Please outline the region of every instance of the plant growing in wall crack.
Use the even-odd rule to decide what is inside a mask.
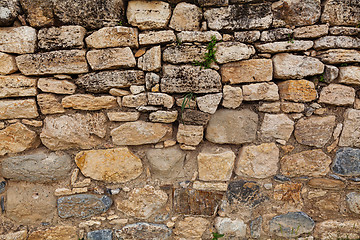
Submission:
[[[224,237],[224,234],[220,234],[216,232],[214,232],[212,233],[213,237],[212,240],[217,240],[222,237]]]
[[[193,65],[198,66],[199,66],[206,69],[210,68],[211,63],[216,61],[215,56],[216,50],[215,46],[217,42],[217,40],[215,36],[213,36],[211,37],[211,41],[208,45],[207,48],[208,52],[206,54],[205,52],[204,61],[198,61],[194,60]]]
[[[190,104],[191,100],[196,99],[195,94],[191,92],[192,93],[187,93],[184,97],[181,105],[181,109],[180,118],[183,123],[183,113],[186,107],[190,107]]]

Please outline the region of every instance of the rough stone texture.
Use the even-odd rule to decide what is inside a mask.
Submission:
[[[198,0],[198,3],[201,4],[199,5],[203,7],[214,6],[227,6],[229,2],[229,0]]]
[[[325,67],[324,74],[323,74],[325,82],[329,83],[333,81],[338,77],[339,73],[339,68],[336,67],[331,65],[325,65]]]
[[[185,109],[185,110],[181,115],[182,120],[184,124],[191,125],[207,125],[208,122],[210,118],[210,114],[205,113],[200,111],[189,109]]]
[[[276,29],[275,29],[264,31],[261,34],[260,41],[267,42],[277,41],[282,40],[287,40],[289,37],[293,32],[293,30],[286,28],[278,28]]]
[[[332,135],[336,122],[335,124],[336,116],[329,116],[323,117],[313,116],[306,119],[303,118],[298,121],[295,126],[294,136],[298,142],[305,145],[312,146],[320,148],[325,146],[330,139]]]
[[[242,86],[243,92],[243,100],[246,101],[254,101],[259,100],[274,101],[279,100],[278,86],[274,83],[270,82],[272,83],[258,83],[247,85]]]
[[[265,29],[270,27],[272,20],[271,6],[267,3],[260,4],[253,4],[235,5],[231,5],[227,7],[216,8],[210,9],[205,11],[204,16],[208,23],[209,28],[214,30],[227,29],[225,30],[254,29]]]
[[[360,29],[355,27],[350,27],[334,26],[329,29],[330,34],[333,35],[345,35],[356,36],[360,31]]]
[[[287,115],[283,114],[265,114],[264,119],[261,126],[260,132],[260,136],[263,141],[270,141],[276,139],[284,140],[287,141],[290,137],[293,131],[294,127],[294,123]]]
[[[21,5],[23,9],[27,16],[27,20],[31,26],[36,27],[43,27],[50,26],[54,24],[54,17],[53,8],[54,2],[52,1],[30,0],[20,0]]]
[[[28,239],[28,235],[27,230],[20,230],[22,231],[12,232],[14,233],[9,233],[1,235],[0,234],[0,239],[3,240],[26,240]]]
[[[289,81],[285,81],[278,83],[279,92],[281,100],[288,100],[296,102],[310,102],[316,99],[317,97],[317,91],[316,91],[314,83],[310,81],[304,80],[287,80]]]
[[[12,56],[12,55],[0,52],[0,75],[4,75],[13,73],[17,71],[18,69],[17,64],[16,66],[15,56]]]
[[[0,100],[0,120],[18,118],[35,118],[39,115],[37,109],[36,103],[34,99],[26,99],[24,100]]]
[[[240,106],[243,100],[243,98],[242,89],[239,87],[233,87],[229,85],[225,85],[223,88],[223,97],[222,106],[226,108],[230,108],[234,109]]]
[[[210,69],[201,69],[200,67],[196,67],[188,65],[179,66],[169,65],[165,65],[163,68],[163,76],[161,79],[161,83],[160,85],[162,92],[171,93],[185,93],[189,92],[198,93],[207,93],[220,92],[221,88],[221,78],[219,74],[214,70]]]
[[[215,58],[218,63],[222,64],[246,59],[250,58],[251,55],[255,54],[255,50],[253,46],[250,46],[242,43],[234,42],[222,42],[217,44],[216,45],[216,49]]]
[[[319,50],[329,49],[340,48],[346,49],[350,48],[354,48],[356,49],[360,48],[360,39],[348,36],[326,36],[316,40],[314,43],[314,49]]]
[[[123,183],[137,178],[141,174],[143,169],[141,159],[135,155],[126,147],[120,148],[101,150],[97,150],[83,151],[78,153],[75,158],[75,162],[81,171],[84,176],[97,180],[114,183]]]
[[[219,217],[215,218],[215,229],[216,227],[218,233],[222,234],[227,235],[238,237],[245,237],[246,235],[246,230],[247,226],[244,222],[243,220],[237,219],[233,220],[230,218],[226,218]]]
[[[307,26],[301,27],[294,29],[294,38],[300,39],[309,38],[317,38],[328,34],[329,28],[327,25],[314,25],[312,26]]]
[[[93,33],[89,36],[85,38],[86,43],[89,48],[99,48],[120,47],[125,47],[138,48],[138,32],[137,28],[133,28],[118,26],[116,27],[105,27]]]
[[[160,44],[165,43],[175,42],[176,41],[176,37],[174,32],[170,30],[166,30],[162,31],[151,31],[139,34],[139,41],[140,45]]]
[[[36,29],[26,26],[20,26],[22,27],[0,28],[0,51],[3,52],[20,54],[33,53],[35,52],[37,39],[36,34]]]
[[[178,33],[177,34],[177,38],[182,42],[210,42],[212,39],[214,36],[217,41],[221,41],[222,39],[222,35],[217,31],[182,31]]]
[[[351,211],[357,214],[360,214],[360,194],[357,192],[352,192],[346,195],[346,199],[348,206],[350,210]]]
[[[231,181],[228,186],[227,193],[226,191],[227,202],[231,205],[236,207],[236,208],[245,206],[246,207],[254,208],[263,202],[267,199],[265,196],[260,193],[260,185],[253,181],[238,180],[236,181]]]
[[[87,239],[90,240],[112,240],[113,238],[113,234],[112,229],[100,229],[102,230],[98,230],[92,231],[87,233]]]
[[[185,143],[183,144],[195,146],[199,144],[203,139],[203,133],[204,129],[203,126],[189,125],[179,124],[177,135],[177,141],[180,143]]]
[[[40,108],[41,113],[45,115],[48,114],[64,113],[65,111],[65,110],[59,101],[59,99],[53,94],[38,94],[37,97],[37,102]]]
[[[329,166],[332,162],[331,158],[327,155],[320,149],[316,149],[314,150],[305,151],[298,153],[284,156],[280,161],[281,169],[281,173],[286,176],[290,177],[307,176],[317,177],[321,176],[325,176],[329,171]]]
[[[234,166],[235,160],[235,153],[230,149],[215,148],[211,149],[206,149],[199,153],[197,157],[198,168],[199,176],[199,180],[206,181],[226,181],[230,180]]]
[[[113,48],[97,50],[92,50],[87,52],[86,57],[92,69],[95,70],[116,69],[121,68],[130,68],[136,66],[136,61],[134,56],[130,48],[126,47],[127,48]]]
[[[331,179],[323,178],[313,178],[308,181],[308,185],[313,188],[331,189],[344,189],[345,187],[345,183],[340,180]]]
[[[187,45],[176,45],[178,46],[173,46],[166,48],[163,52],[163,60],[172,64],[187,63],[193,63],[194,61],[198,61],[200,62],[204,60],[204,56],[208,51],[205,46]]]
[[[44,230],[38,230],[33,232],[29,235],[28,240],[58,240],[62,239],[65,240],[69,240],[78,239],[78,237],[77,230],[75,226],[57,226]]]
[[[71,165],[72,161],[70,156],[68,154],[61,152],[52,152],[50,153],[44,149],[40,149],[35,152],[30,154],[12,157],[9,157],[2,159],[2,165],[1,172],[2,176],[10,180],[17,181],[23,181],[45,183],[49,182],[56,181],[66,178],[69,174],[71,170]]]
[[[167,123],[171,123],[176,121],[178,117],[178,112],[176,111],[157,111],[149,114],[149,120],[153,122]]]
[[[168,239],[171,235],[172,231],[164,225],[162,224],[155,224],[151,223],[139,222],[140,223],[131,224],[127,225],[120,229],[115,231],[115,233],[118,238],[122,238],[132,240],[140,239],[159,240],[164,240]]]
[[[56,205],[56,199],[53,194],[54,190],[54,187],[48,185],[38,184],[23,182],[9,182],[6,198],[6,217],[7,217],[19,223],[24,224],[32,224],[35,222],[43,222],[50,221],[53,217],[55,213]],[[21,197],[19,197],[19,193],[21,193]],[[33,197],[36,196],[36,199]]]
[[[147,92],[148,104],[151,105],[161,105],[167,108],[171,108],[174,104],[175,101],[173,97],[167,94],[161,93],[153,93],[149,92],[148,94]]]
[[[110,121],[129,122],[133,121],[137,121],[139,119],[140,115],[140,113],[138,112],[108,112],[107,115]]]
[[[284,102],[281,102],[281,103],[280,107],[282,112],[289,113],[299,113],[304,111],[305,109],[305,107],[303,103]]]
[[[103,195],[83,194],[77,194],[75,195],[62,197],[58,198],[57,203],[57,208],[59,217],[64,218],[69,218],[73,217],[85,219],[105,212],[109,209],[113,202],[111,198],[107,196]]]
[[[344,126],[340,137],[339,146],[360,147],[360,143],[359,139],[360,135],[360,131],[358,127],[360,123],[360,110],[351,109],[347,109],[344,115]]]
[[[238,144],[249,143],[255,140],[258,122],[258,115],[254,112],[247,109],[237,111],[235,110],[218,110],[211,118],[209,122],[208,126],[206,130],[206,139],[211,142],[223,144],[227,143],[232,144]]]
[[[37,93],[36,84],[36,80],[35,78],[31,78],[15,74],[17,75],[1,76],[0,74],[0,98],[17,97],[31,96],[35,96]]]
[[[202,236],[207,229],[209,227],[210,223],[207,219],[199,217],[185,217],[184,219],[178,222],[175,226],[174,232],[176,236],[177,236],[181,239],[202,239]]]
[[[65,80],[58,80],[51,78],[40,78],[37,83],[37,87],[44,92],[49,92],[59,94],[74,94],[76,90],[76,85],[73,83],[69,81]]]
[[[155,46],[148,50],[147,50],[145,54],[141,56],[138,60],[138,67],[144,71],[156,71],[156,72],[161,70],[161,50],[160,46]]]
[[[278,168],[277,166],[279,161],[279,149],[277,148],[275,143],[262,143],[264,144],[246,146],[242,147],[238,156],[235,169],[235,173],[240,176],[255,178],[266,178],[271,176],[276,175]]]
[[[274,200],[290,203],[298,204],[302,204],[301,194],[302,184],[300,183],[294,183],[290,182],[290,183],[279,184],[275,186],[274,191]]]
[[[111,96],[102,96],[96,97],[92,95],[88,94],[75,94],[73,95],[64,97],[62,100],[62,104],[64,108],[70,108],[82,110],[93,110],[110,109],[115,107],[118,106],[117,102],[115,97]]]
[[[349,63],[360,62],[360,51],[355,50],[343,49],[329,49],[331,50],[327,50],[319,52],[318,51],[317,57],[323,62],[327,64],[334,64]]]
[[[330,239],[345,238],[355,239],[360,237],[358,233],[360,230],[360,221],[357,219],[353,220],[329,220],[317,223],[315,228],[314,235],[316,238],[323,239]],[[339,233],[339,229],[341,230]]]
[[[0,130],[0,156],[2,156],[8,153],[17,153],[22,152],[38,145],[38,141],[37,134],[34,132],[30,130],[24,125],[20,123],[16,123],[9,126],[2,130]]]
[[[260,31],[245,31],[241,32],[235,32],[234,35],[235,40],[239,41],[240,42],[252,43],[255,42],[260,39],[261,33],[260,35]]]
[[[261,104],[258,109],[260,112],[275,113],[279,113],[280,111],[280,102],[273,102],[269,103],[265,102]]]
[[[148,103],[147,95],[144,93],[140,93],[142,94],[132,95],[128,95],[123,97],[122,100],[122,104],[120,104],[124,107],[133,108],[137,108],[141,106],[147,105]]]
[[[114,129],[110,133],[112,137],[113,143],[117,145],[140,145],[144,144],[157,143],[161,141],[169,139],[172,134],[172,127],[173,126],[159,123],[154,123],[139,121],[134,122],[129,122],[122,125]]]
[[[338,82],[341,83],[353,85],[360,85],[360,67],[354,66],[347,66],[345,67],[340,67],[339,69]]]
[[[350,87],[338,84],[330,84],[322,89],[320,94],[319,103],[324,103],[338,106],[342,106],[351,105],[354,103],[355,99],[355,89]]]
[[[195,5],[183,2],[178,4],[177,4],[173,12],[170,22],[169,27],[177,31],[191,31],[200,30],[200,21],[202,18],[202,12],[201,8],[200,8]],[[186,16],[185,18],[183,17]]]
[[[59,74],[73,74],[88,73],[88,68],[87,63],[85,57],[85,50],[60,50],[58,51],[23,55],[16,57],[16,62],[21,73],[25,75],[36,75]]]
[[[276,55],[272,58],[273,62],[274,72],[274,78],[281,79],[300,79],[307,76],[311,76],[323,73],[324,69],[324,64],[319,61],[318,59],[310,57],[293,55],[294,54],[281,53]]]
[[[171,15],[171,9],[169,4],[165,2],[159,1],[129,1],[127,9],[127,18],[129,23],[133,26],[137,27],[142,30],[159,29],[165,28],[167,25]]]
[[[258,82],[271,81],[273,73],[272,61],[269,59],[252,59],[248,60],[243,61],[224,64],[221,69],[222,82],[227,83],[234,84],[250,82]]]
[[[6,1],[2,1],[0,4],[0,8],[2,12],[2,13],[0,16],[0,26],[11,26],[17,17],[20,11],[20,8],[18,0],[8,0]]]
[[[98,145],[103,141],[99,139],[105,137],[106,131],[105,125],[106,121],[106,116],[102,113],[92,113],[94,114],[87,113],[86,115],[78,114],[71,114],[59,116],[47,116],[44,121],[44,126],[40,135],[42,143],[48,148],[52,150],[70,149],[73,148],[89,149]]]
[[[216,112],[218,105],[219,105],[222,98],[222,93],[218,93],[216,94],[208,94],[201,97],[197,97],[196,100],[199,110],[208,113],[213,114]]]
[[[134,188],[129,194],[127,199],[119,199],[121,198],[116,199],[116,206],[118,210],[124,213],[129,216],[142,219],[147,219],[157,211],[165,206],[168,200],[168,196],[165,192],[161,190],[157,190],[151,186],[147,185],[142,188]]]
[[[321,17],[321,22],[328,23],[330,23],[331,26],[336,25],[355,26],[358,24],[360,16],[360,6],[359,6],[357,1],[335,0],[329,0],[325,2],[323,13]]]
[[[256,45],[256,49],[261,52],[268,53],[289,52],[305,51],[308,50],[313,47],[314,43],[312,41],[298,40],[295,40],[291,41],[287,41],[268,43],[262,44],[258,44]]]
[[[207,182],[195,181],[193,183],[193,188],[197,190],[206,191],[219,191],[226,192],[227,188],[227,183],[219,182],[214,182],[216,183],[211,182]]]
[[[306,214],[303,212],[289,212],[289,213],[282,215],[277,216],[270,220],[269,224],[270,232],[278,236],[287,238],[296,237],[301,235],[305,233],[311,233],[315,226],[315,222]]]
[[[359,165],[360,161],[360,151],[359,149],[346,147],[347,148],[341,148],[336,152],[336,156],[334,160],[334,162],[332,166],[332,169],[334,173],[346,176],[356,176],[360,174],[360,169]]]
[[[38,44],[39,48],[49,51],[53,50],[66,49],[76,48],[80,48],[80,49],[84,47],[84,40],[86,29],[80,26],[63,26],[61,27],[43,28],[39,30],[38,35]]]
[[[143,71],[133,70],[122,71],[118,70],[112,71],[103,71],[84,75],[75,80],[75,83],[79,86],[85,88],[86,91],[96,93],[103,93],[108,92],[112,88],[124,88],[129,87],[132,85],[136,85],[145,84],[145,77]]]
[[[311,25],[315,23],[319,20],[321,13],[321,0],[305,0],[301,1],[295,0],[285,0],[276,2],[272,5],[273,15],[273,21],[272,26],[276,27],[288,25],[296,26]]]

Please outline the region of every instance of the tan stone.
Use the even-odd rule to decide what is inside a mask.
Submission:
[[[242,42],[248,43],[252,43],[255,42],[260,39],[261,34],[260,31],[243,31],[241,32],[235,32],[234,35],[235,40]]]
[[[258,109],[260,112],[275,113],[279,113],[280,111],[280,102],[275,102],[269,103],[265,102],[261,104]]]
[[[243,92],[243,100],[246,101],[254,101],[258,100],[273,101],[279,100],[278,86],[275,83],[271,82],[269,83],[258,83],[247,85],[242,86]]]
[[[26,76],[16,74],[16,75],[0,76],[0,98],[15,97],[34,96],[37,94],[36,83],[36,79],[34,78],[24,77]]]
[[[327,64],[333,64],[350,63],[359,62],[360,60],[360,51],[356,50],[342,49],[329,49],[331,50],[322,51],[317,53],[317,57],[323,62]]]
[[[71,240],[78,239],[77,230],[77,228],[73,226],[58,226],[43,230],[38,230],[33,232],[29,235],[28,240]]]
[[[197,146],[203,139],[203,133],[204,129],[203,126],[188,125],[180,124],[179,125],[177,135],[177,140],[179,143],[183,143],[187,145]]]
[[[255,54],[255,50],[253,46],[252,46],[237,42],[221,42],[217,44],[216,45],[216,50],[215,57],[217,62],[221,64],[247,59],[249,59],[251,55]]]
[[[4,75],[13,73],[17,71],[18,69],[17,64],[16,66],[15,56],[12,56],[12,55],[0,52],[0,75]]]
[[[0,120],[6,119],[21,118],[35,118],[39,116],[37,109],[36,103],[34,99],[27,99],[23,100],[0,100]]]
[[[124,183],[137,178],[141,174],[143,169],[141,159],[132,153],[127,147],[122,147],[124,148],[120,148],[101,150],[97,150],[83,151],[78,153],[75,158],[75,162],[80,169],[83,175],[91,178],[97,180],[114,183]]]
[[[347,66],[345,67],[340,67],[339,70],[338,82],[341,83],[353,85],[360,85],[360,67],[356,66]]]
[[[96,97],[92,95],[88,94],[77,94],[69,96],[63,98],[62,100],[62,104],[64,108],[70,108],[82,110],[93,110],[110,109],[118,106],[117,102],[115,97],[111,96],[102,96]]]
[[[205,46],[189,45],[182,44],[182,45],[171,46],[166,48],[163,52],[163,61],[165,61],[173,64],[186,63],[194,63],[194,61],[202,62],[204,59],[205,55],[208,51]]]
[[[129,47],[124,48],[112,48],[96,50],[92,50],[87,52],[86,57],[90,65],[93,70],[103,70],[110,69],[127,68],[131,68],[136,66],[136,61],[132,51]]]
[[[217,191],[226,192],[227,190],[228,184],[226,183],[218,182],[212,183],[214,182],[208,182],[194,181],[193,186],[194,189],[204,191]]]
[[[315,228],[314,235],[317,238],[322,240],[331,239],[342,239],[340,238],[356,239],[360,237],[360,220],[356,219],[354,220],[329,220],[317,223]]]
[[[297,52],[306,51],[313,47],[314,44],[313,41],[297,40],[294,40],[290,41],[286,41],[269,43],[259,44],[256,45],[256,48],[259,52],[264,53],[268,53],[289,52]]]
[[[308,185],[313,188],[330,189],[341,189],[345,188],[345,183],[340,180],[331,179],[323,178],[313,178],[308,181]]]
[[[109,95],[110,94],[114,96],[120,97],[128,95],[132,94],[131,93],[130,91],[114,88],[111,88],[109,91]]]
[[[177,34],[177,38],[182,42],[211,42],[213,35],[217,41],[221,41],[222,39],[222,38],[221,34],[217,31],[182,31]]]
[[[176,111],[157,111],[149,114],[149,120],[153,122],[167,123],[171,123],[176,121],[178,116],[178,112]]]
[[[278,83],[279,92],[281,100],[288,100],[296,102],[310,102],[316,99],[317,97],[317,91],[316,91],[314,83],[306,80],[287,80],[289,81],[285,81]]]
[[[199,110],[206,113],[213,114],[215,113],[222,98],[222,93],[217,93],[215,94],[209,94],[199,97],[196,98],[196,100]]]
[[[155,46],[148,50],[143,56],[139,57],[138,62],[138,67],[144,71],[156,71],[154,72],[160,71],[161,67],[161,50],[160,46]]]
[[[202,12],[201,8],[200,8],[195,5],[184,2],[180,2],[182,3],[177,4],[173,12],[170,22],[169,27],[177,31],[189,31],[200,30],[200,22],[202,18]]]
[[[7,233],[2,235],[0,235],[0,239],[3,240],[26,240],[28,239],[28,235],[27,230],[23,230],[15,232],[11,233]]]
[[[37,96],[37,102],[40,108],[41,113],[44,114],[49,114],[64,113],[65,111],[58,98],[53,94],[40,94],[38,95]]]
[[[169,109],[170,108],[173,106],[175,101],[173,97],[167,94],[161,93],[149,93],[151,92],[147,93],[148,104],[151,105],[161,106],[161,105]]]
[[[139,41],[140,45],[160,44],[167,43],[175,42],[176,41],[176,37],[174,31],[170,30],[166,30],[162,31],[151,31],[144,33],[140,33],[139,36]]]
[[[262,140],[267,141],[278,139],[287,141],[290,137],[293,131],[294,127],[294,123],[287,115],[283,114],[265,114],[261,127],[260,132],[260,136]]]
[[[137,121],[139,119],[140,115],[140,113],[138,112],[108,112],[107,115],[110,121],[117,121],[124,122]]]
[[[287,183],[283,184],[279,184],[275,186],[274,191],[274,199],[278,201],[291,202],[289,203],[300,204],[302,203],[301,194],[302,184],[300,183]]]
[[[324,36],[314,41],[314,46],[313,48],[318,51],[321,50],[338,48],[347,49],[355,48],[356,49],[360,48],[360,40],[357,38],[349,36]]]
[[[145,92],[145,86],[143,85],[139,86],[133,85],[131,86],[130,87],[130,92],[135,95],[140,93]]]
[[[331,158],[327,155],[320,149],[316,149],[312,150],[306,151],[290,155],[287,155],[282,158],[280,162],[281,168],[281,173],[288,177],[309,176],[316,177],[325,176],[330,170],[329,166],[332,162]]]
[[[0,28],[0,52],[14,53],[19,54],[34,53],[36,48],[36,42],[37,38],[36,35],[36,31],[34,28],[26,26],[22,26],[20,27]]]
[[[325,25],[314,25],[310,26],[307,26],[301,27],[294,29],[294,38],[306,39],[309,38],[317,38],[328,34],[329,28],[329,26]]]
[[[234,109],[240,106],[243,100],[243,98],[242,89],[239,87],[233,87],[229,85],[225,85],[223,88],[223,97],[222,106],[226,108],[230,108]]]
[[[284,102],[281,102],[281,111],[285,112],[286,113],[299,113],[304,111],[305,109],[305,107],[303,103]]]
[[[324,103],[338,106],[342,106],[351,105],[354,103],[355,99],[355,89],[351,87],[346,86],[339,84],[330,84],[322,89],[320,94],[319,103]]]
[[[279,150],[275,143],[264,143],[260,145],[254,145],[246,146],[242,147],[238,156],[235,169],[235,173],[240,176],[255,178],[265,178],[270,177],[276,174],[278,169],[279,155]]]
[[[321,22],[328,23],[332,26],[336,25],[355,26],[359,23],[360,14],[359,13],[360,8],[358,4],[355,3],[350,1],[350,2],[343,0],[339,0],[337,1],[333,0],[329,0],[325,2],[323,13],[321,17]]]
[[[351,109],[347,109],[344,114],[344,126],[340,137],[339,146],[360,147],[360,143],[359,140],[360,136],[360,132],[358,127],[360,123],[359,118],[360,120],[360,110]]]
[[[26,125],[29,125],[35,127],[40,127],[44,124],[43,123],[42,121],[32,120],[27,119],[23,119],[21,122]]]
[[[184,219],[176,223],[174,231],[174,234],[179,237],[179,240],[182,239],[189,239],[197,240],[202,239],[202,236],[209,226],[210,224],[209,220],[206,219],[201,217],[185,217]]]
[[[37,85],[39,89],[40,89],[44,92],[49,92],[59,94],[74,94],[77,88],[75,84],[69,81],[65,80],[58,80],[50,78],[40,78],[38,81]]]
[[[122,100],[122,105],[123,107],[136,108],[140,106],[143,106],[148,104],[147,96],[146,93],[140,93],[142,94],[132,95],[128,95],[123,97]]]

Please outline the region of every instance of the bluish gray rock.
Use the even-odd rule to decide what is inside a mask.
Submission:
[[[118,239],[126,239],[131,240],[129,239],[144,240],[163,240],[167,239],[171,236],[172,232],[169,228],[166,227],[166,225],[160,224],[155,224],[149,223],[142,222],[138,223],[132,224],[127,225],[120,229],[115,231],[116,237],[118,237]]]
[[[260,238],[261,234],[262,223],[263,219],[262,216],[260,216],[252,221],[251,222],[250,226],[251,236],[253,238]]]
[[[360,149],[355,148],[351,148],[345,147],[347,148],[342,148],[340,149],[336,152],[336,156],[333,164],[332,167],[333,172],[340,175],[347,176],[353,176],[360,175]]]
[[[87,233],[87,239],[90,240],[112,240],[113,233],[111,229],[103,229],[99,230],[93,231]]]

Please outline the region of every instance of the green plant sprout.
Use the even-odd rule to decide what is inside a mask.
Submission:
[[[194,60],[193,65],[198,66],[199,66],[206,69],[210,68],[211,63],[216,61],[215,56],[216,51],[215,46],[217,42],[217,40],[215,36],[213,36],[211,37],[211,41],[208,45],[207,48],[208,52],[206,54],[205,52],[204,61],[198,61]]]
[[[180,114],[181,121],[183,121],[183,117],[182,116],[184,111],[186,107],[190,107],[190,103],[193,98],[195,99],[195,97],[194,93],[188,93],[184,96],[181,106],[181,116]]]
[[[177,46],[182,45],[182,40],[178,37],[176,37],[176,44],[179,45]]]
[[[288,36],[288,43],[294,43],[294,39],[292,35],[289,33]]]
[[[220,234],[216,232],[214,232],[212,233],[213,237],[212,240],[217,240],[222,237],[224,237],[224,234]]]
[[[325,82],[324,75],[322,74],[320,75],[318,80],[320,81],[318,82]]]

